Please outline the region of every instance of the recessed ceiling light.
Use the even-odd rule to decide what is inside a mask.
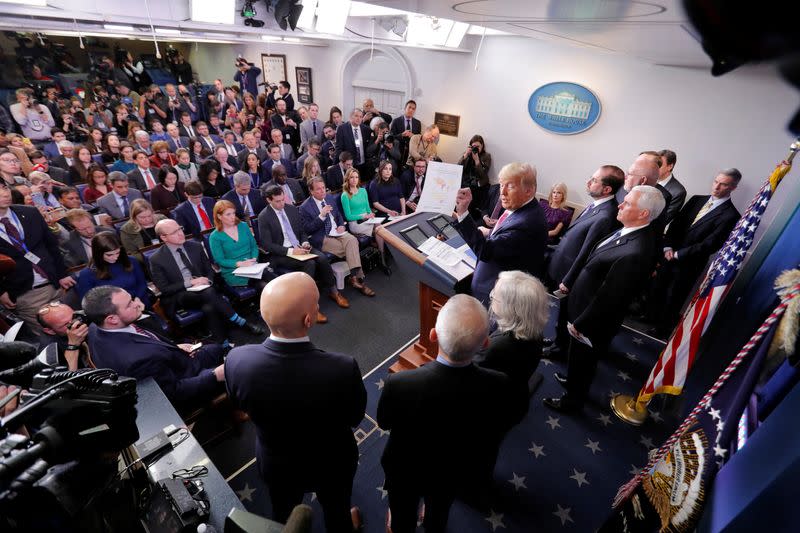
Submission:
[[[180,30],[175,29],[163,28],[155,28],[155,33],[165,35],[180,35],[182,34]]]

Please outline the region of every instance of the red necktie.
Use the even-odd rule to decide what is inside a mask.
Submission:
[[[503,213],[498,220],[492,232],[492,234],[498,230],[498,229],[506,219],[508,217],[509,213],[508,211],[504,211]]]
[[[203,222],[203,230],[206,230],[211,228],[211,222],[207,214],[203,208],[202,206],[198,206],[198,211]]]
[[[155,182],[149,169],[147,169],[143,172],[145,173],[145,178],[148,189],[148,190],[152,189],[155,185]]]

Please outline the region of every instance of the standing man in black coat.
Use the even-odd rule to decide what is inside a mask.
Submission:
[[[662,195],[665,201],[665,205],[669,206],[672,201],[672,194],[665,188],[658,184],[659,172],[661,165],[661,157],[654,152],[642,152],[633,163],[626,174],[623,187],[617,192],[616,197],[619,204],[622,204],[627,194],[637,185],[648,185],[657,188]],[[667,208],[653,221],[651,225],[659,246],[661,245],[665,228],[669,222],[667,218]]]
[[[571,336],[567,377],[557,372],[554,378],[568,390],[561,398],[544,398],[544,405],[562,412],[578,412],[586,401],[599,359],[605,355],[612,340],[619,330],[631,300],[646,284],[656,259],[656,243],[652,231],[652,223],[664,209],[666,204],[660,191],[650,186],[636,186],[628,193],[620,206],[617,218],[623,227],[600,241],[589,255],[568,294],[568,331]]]
[[[422,133],[421,122],[414,117],[417,105],[414,100],[409,100],[404,107],[404,114],[395,118],[391,123],[390,127],[390,131],[396,138],[400,140],[401,161],[406,161],[408,157],[408,148],[411,136]]]
[[[597,243],[612,232],[620,224],[617,220],[617,204],[614,197],[623,184],[625,172],[615,165],[604,165],[599,168],[587,182],[587,192],[593,200],[592,204],[586,207],[568,228],[550,257],[547,272],[548,281],[551,287],[568,293],[589,254]],[[561,298],[556,340],[556,346],[550,349],[549,355],[560,352],[566,353],[569,344],[569,335],[567,331],[567,298]]]
[[[736,168],[722,170],[715,178],[710,195],[693,196],[680,211],[670,225],[664,240],[662,263],[657,272],[653,299],[650,306],[652,316],[656,317],[658,334],[667,336],[677,323],[682,306],[705,267],[710,257],[720,249],[741,216],[729,197],[736,188],[742,175]]]
[[[313,279],[305,273],[295,272],[273,279],[263,290],[260,302],[261,313],[272,334],[263,344],[238,347],[231,351],[225,363],[225,377],[228,394],[232,401],[249,415],[257,430],[256,453],[260,472],[268,486],[275,520],[284,523],[295,505],[302,503],[303,493],[315,491],[323,510],[326,531],[338,533],[352,531],[350,500],[353,480],[358,460],[358,451],[352,428],[359,424],[365,413],[366,393],[358,365],[352,357],[319,349],[310,342],[307,333],[317,318],[319,293]]]
[[[336,150],[335,157],[338,161],[341,153],[346,151],[353,155],[353,166],[359,170],[359,174],[365,182],[374,177],[374,169],[370,172],[367,164],[367,151],[370,141],[372,133],[370,129],[362,123],[363,113],[361,109],[355,107],[350,115],[350,119],[348,123],[343,123],[336,131]]]
[[[675,152],[671,150],[665,149],[658,152],[661,158],[662,163],[659,172],[659,177],[658,184],[666,189],[673,196],[666,208],[666,218],[668,223],[672,221],[678,213],[686,200],[687,193],[685,188],[674,175],[674,170],[677,160],[677,156]]]
[[[513,386],[507,375],[473,365],[472,360],[479,348],[488,346],[488,314],[479,301],[467,295],[454,295],[440,310],[429,338],[440,346],[436,360],[416,369],[389,375],[376,410],[379,427],[391,432],[381,460],[386,478],[384,486],[388,492],[392,532],[409,533],[415,531],[420,497],[425,501],[425,531],[441,533],[445,530],[450,507],[456,496],[486,489],[490,484],[499,447],[505,435],[522,417],[527,407],[527,392]]]

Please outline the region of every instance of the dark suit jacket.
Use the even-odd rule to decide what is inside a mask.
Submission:
[[[657,219],[651,222],[650,224],[653,228],[654,235],[660,245],[662,241],[665,228],[668,223],[668,207],[672,201],[672,194],[667,189],[657,183],[655,186],[662,194],[665,200],[665,207]],[[616,195],[618,205],[622,203],[628,192],[621,186]]]
[[[178,128],[179,134],[182,138],[181,142],[183,142],[183,138],[190,139],[199,136],[199,134],[193,125],[192,128],[194,135],[190,135],[189,131],[183,124],[179,124]]]
[[[585,212],[571,224],[563,235],[561,240],[551,255],[548,267],[548,276],[557,288],[560,283],[564,283],[567,287],[571,286],[581,269],[590,252],[598,242],[613,232],[620,225],[616,219],[618,208],[614,198],[595,207],[587,207]]]
[[[252,211],[249,216],[257,215],[267,206],[261,195],[259,189],[251,189],[247,196],[250,203]],[[227,200],[233,203],[236,210],[236,214],[241,220],[245,220],[243,207],[239,196],[234,189],[224,194],[221,199]]]
[[[66,267],[69,268],[88,263],[88,258],[79,233],[73,229],[69,234],[68,239],[61,244],[61,250],[63,254]],[[106,227],[95,225],[95,229],[96,233],[105,232],[113,232],[113,229]]]
[[[282,228],[276,212],[271,206],[267,206],[258,216],[259,235],[260,239],[259,246],[268,253],[286,257],[288,248],[283,246],[284,239]],[[308,236],[304,230],[299,209],[292,205],[286,204],[283,208],[299,244],[308,241]]]
[[[240,169],[245,168],[246,164],[245,166],[247,156],[251,151],[247,148],[243,148],[237,155],[237,163]],[[260,147],[256,147],[256,154],[258,158],[262,163],[268,158],[268,154],[266,150]]]
[[[65,157],[63,155],[59,155],[51,160],[50,166],[55,166],[60,168],[66,171],[69,171],[71,165],[67,162]],[[74,151],[73,162],[77,157],[77,151]]]
[[[277,163],[270,158],[267,158],[262,165],[262,168],[264,172],[264,177],[268,180],[272,180],[272,166]],[[295,169],[293,164],[288,160],[281,158],[280,163],[285,169],[287,173],[287,177],[291,178],[295,178]]]
[[[353,157],[354,165],[358,163],[359,152],[356,146],[353,134],[353,126],[348,122],[344,122],[336,131],[336,136],[335,140],[336,148],[335,157],[334,161],[339,161],[340,154],[344,151],[348,151]],[[362,124],[359,127],[360,138],[365,160],[360,163],[366,163],[367,149],[370,143],[372,133],[366,125]]]
[[[527,397],[528,391],[528,381],[536,369],[542,357],[542,344],[540,339],[533,339],[525,340],[516,338],[511,331],[502,332],[498,329],[490,335],[490,343],[488,347],[482,350],[475,356],[474,361],[479,367],[495,370],[507,375],[516,388],[520,388],[523,394]],[[525,401],[525,410],[528,406]]]
[[[92,359],[97,368],[110,368],[121,375],[141,379],[153,377],[169,400],[180,407],[197,406],[208,400],[221,391],[221,384],[215,380],[213,369],[223,362],[223,351],[219,345],[209,345],[202,348],[192,357],[174,344],[162,338],[154,339],[139,334],[124,332],[106,332],[92,324],[89,328],[88,343]]]
[[[708,195],[703,196],[693,196],[680,211],[670,226],[664,240],[664,247],[669,247],[678,253],[677,266],[689,277],[696,278],[705,266],[709,257],[720,249],[735,225],[742,216],[729,199],[702,217],[696,224],[692,225],[693,220],[702,207],[709,199]]]
[[[579,332],[591,340],[595,349],[603,350],[615,335],[621,325],[631,301],[646,284],[653,269],[656,257],[656,243],[652,223],[646,227],[627,234],[599,248],[595,247],[588,257],[568,295],[569,320]]]
[[[189,137],[183,135],[183,133],[181,130],[180,139],[181,146],[179,148],[173,138],[169,137],[166,142],[167,142],[170,152],[174,153],[177,149],[182,148],[190,149],[189,145],[190,141]]]
[[[61,155],[55,142],[51,141],[44,145],[42,150],[45,156],[51,161],[61,156]]]
[[[287,178],[286,183],[289,187],[293,195],[294,203],[299,205],[303,201],[305,200],[306,196],[298,180],[291,178]],[[265,190],[275,185],[279,185],[273,180],[270,180],[263,186]],[[287,199],[288,202],[288,196]]]
[[[97,200],[96,205],[100,208],[102,212],[109,214],[114,220],[123,219],[124,215],[116,201],[116,199],[111,191]],[[132,187],[130,187],[127,194],[129,208],[132,200],[143,198],[142,193],[138,190]]]
[[[419,368],[389,375],[385,383],[377,408],[377,422],[381,428],[391,432],[381,460],[386,477],[385,488],[411,487],[449,493],[465,486],[485,483],[491,476],[500,444],[505,435],[522,417],[527,407],[527,394],[521,398],[518,388],[512,387],[508,377],[498,372],[473,365],[456,369],[435,361]],[[422,450],[437,450],[437,453],[420,453]]]
[[[160,291],[160,301],[166,313],[170,317],[174,315],[177,295],[185,291],[186,289],[182,275],[172,253],[166,245],[162,245],[149,259],[151,277],[155,285]],[[203,245],[197,241],[187,240],[182,246],[189,260],[198,271],[198,275],[213,280],[214,272]]]
[[[170,192],[159,183],[151,191],[150,202],[154,210],[159,211],[173,208],[186,199],[183,182],[177,181],[175,187],[176,191],[178,194],[179,198],[175,196],[174,192]]]
[[[547,238],[547,222],[538,201],[534,198],[527,204],[516,210],[504,220],[502,225],[485,239],[470,215],[461,222],[456,224],[456,228],[478,257],[478,263],[472,278],[472,292],[475,297],[485,302],[501,271],[518,270],[540,277],[543,273],[544,252]]]
[[[672,196],[670,203],[666,206],[667,213],[666,215],[667,225],[673,220],[680,210],[686,198],[687,194],[685,187],[680,183],[674,175],[664,187]]]
[[[335,163],[328,168],[324,176],[325,183],[328,190],[336,192],[342,189],[343,185],[343,174],[339,163]]]
[[[137,189],[142,192],[150,190],[142,173],[137,165],[137,167],[127,173],[130,186]],[[151,167],[150,172],[153,178],[154,183],[158,185],[157,170]]]
[[[299,209],[304,230],[309,236],[309,241],[314,248],[321,250],[325,235],[325,222],[319,218],[320,212],[313,197],[308,197],[301,205]],[[345,225],[344,217],[337,207],[337,202],[335,196],[328,194],[325,198],[325,204],[333,207],[332,214],[336,223],[336,227]]]
[[[42,267],[47,274],[48,280],[56,288],[60,279],[64,278],[67,274],[56,236],[49,229],[44,219],[36,208],[27,206],[12,205],[8,208],[16,215],[23,230],[21,236],[28,250],[38,256],[40,260],[38,265]],[[16,267],[0,279],[1,292],[7,292],[12,300],[29,291],[33,286],[34,275],[33,270],[33,264],[25,258],[25,250],[19,250],[3,238],[0,238],[0,254],[7,255],[16,262]]]
[[[408,200],[414,190],[415,184],[415,174],[413,169],[407,167],[400,176],[400,180],[403,187],[404,198]],[[425,179],[424,175],[420,187],[421,190],[424,189]]]
[[[299,130],[298,128],[301,121],[297,114],[287,109],[286,117],[293,120],[298,126],[292,126],[286,125],[280,115],[276,113],[270,118],[270,122],[273,129],[280,129],[283,135],[283,143],[291,145],[295,152],[299,151],[300,139]]]
[[[314,488],[320,480],[330,480],[331,473],[354,472],[358,454],[352,428],[359,424],[365,414],[366,394],[358,365],[352,357],[320,350],[310,343],[280,343],[267,339],[262,344],[237,347],[229,353],[225,363],[226,385],[229,397],[234,404],[249,414],[257,432],[256,453],[262,474],[269,483],[272,478],[289,476],[303,488]]]
[[[173,217],[184,229],[185,235],[199,235],[202,230],[200,223],[195,214],[195,210],[188,199],[177,206],[172,213]],[[213,229],[213,210],[215,203],[214,198],[203,197],[202,201],[202,205],[209,217]]]
[[[406,130],[405,123],[405,115],[400,115],[393,120],[390,125],[390,132],[395,135],[396,138],[402,139],[404,143],[407,143],[408,139],[401,137],[402,133]],[[411,118],[411,130],[413,134],[419,134],[422,132],[421,127],[421,122],[415,118]]]

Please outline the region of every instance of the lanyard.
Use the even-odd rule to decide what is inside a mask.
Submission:
[[[0,224],[0,233],[2,233],[5,239],[13,245],[19,246],[23,248],[27,254],[29,251],[25,243],[24,230],[20,221],[16,214],[9,207],[8,212],[8,216],[12,217],[22,240],[22,242],[18,241],[10,235],[7,232],[4,225]]]

